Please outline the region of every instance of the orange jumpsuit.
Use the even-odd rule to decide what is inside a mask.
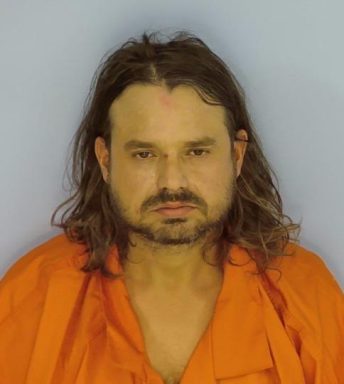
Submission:
[[[16,261],[0,281],[0,384],[163,384],[163,380],[149,363],[140,326],[129,300],[128,293],[123,278],[115,281],[104,278],[98,271],[87,275],[77,269],[84,264],[87,256],[83,245],[70,242],[63,233],[37,247]],[[294,256],[278,257],[275,264],[283,275],[278,281],[279,273],[268,269],[266,279],[250,274],[255,270],[255,263],[244,248],[232,244],[229,252],[231,259],[240,266],[233,266],[225,261],[223,286],[218,296],[213,317],[193,352],[183,373],[181,384],[266,384],[270,383],[295,384],[344,384],[344,299],[342,290],[320,256],[296,244],[288,243],[288,251],[292,248],[297,251]],[[117,250],[114,246],[107,257],[107,265],[114,272],[122,272]]]

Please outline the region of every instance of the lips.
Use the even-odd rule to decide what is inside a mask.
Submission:
[[[189,207],[195,207],[195,206],[191,204],[173,203],[166,203],[168,204],[160,205],[154,210],[165,209],[175,209]]]
[[[195,209],[194,207],[188,206],[181,206],[179,205],[178,207],[170,208],[160,208],[154,211],[157,213],[166,217],[179,217],[187,215]]]

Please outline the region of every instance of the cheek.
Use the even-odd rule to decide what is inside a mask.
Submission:
[[[226,187],[233,176],[233,169],[229,164],[224,161],[217,161],[212,163],[209,163],[203,167],[201,167],[194,173],[195,177],[195,180],[200,180],[208,186],[212,186],[217,188]]]
[[[199,179],[198,184],[199,187],[202,191],[204,198],[208,200],[210,205],[216,205],[221,204],[228,199],[228,194],[230,191],[231,183],[232,185],[233,172],[232,168],[222,163],[217,165],[214,169],[208,169],[206,176],[201,179]],[[200,185],[200,180],[202,181]]]
[[[130,167],[122,163],[122,164],[113,167],[112,172],[112,185],[123,200],[132,202],[134,205],[136,200],[137,201],[144,198],[145,191],[151,190],[154,182],[154,176],[152,172],[148,172],[147,169],[142,169]]]
[[[219,173],[215,173],[208,176],[206,180],[202,180],[202,182],[198,181],[197,187],[199,191],[202,195],[204,199],[208,201],[210,205],[216,205],[224,199],[225,199],[228,192],[229,184],[230,180],[228,174],[224,175],[220,175]]]

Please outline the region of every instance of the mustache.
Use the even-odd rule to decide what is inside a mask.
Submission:
[[[189,203],[203,206],[204,202],[199,198],[189,191],[185,190],[182,191],[178,193],[175,192],[171,192],[167,190],[162,190],[160,194],[147,200],[143,205],[143,209],[146,209],[152,207],[150,206],[155,206],[158,204],[172,202],[178,202]]]

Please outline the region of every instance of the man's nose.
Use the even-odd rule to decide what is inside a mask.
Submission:
[[[176,156],[166,155],[161,159],[159,166],[158,175],[158,181],[157,179],[159,189],[167,188],[169,190],[178,190],[181,188],[187,188],[188,184],[187,179],[185,167],[181,159]]]

